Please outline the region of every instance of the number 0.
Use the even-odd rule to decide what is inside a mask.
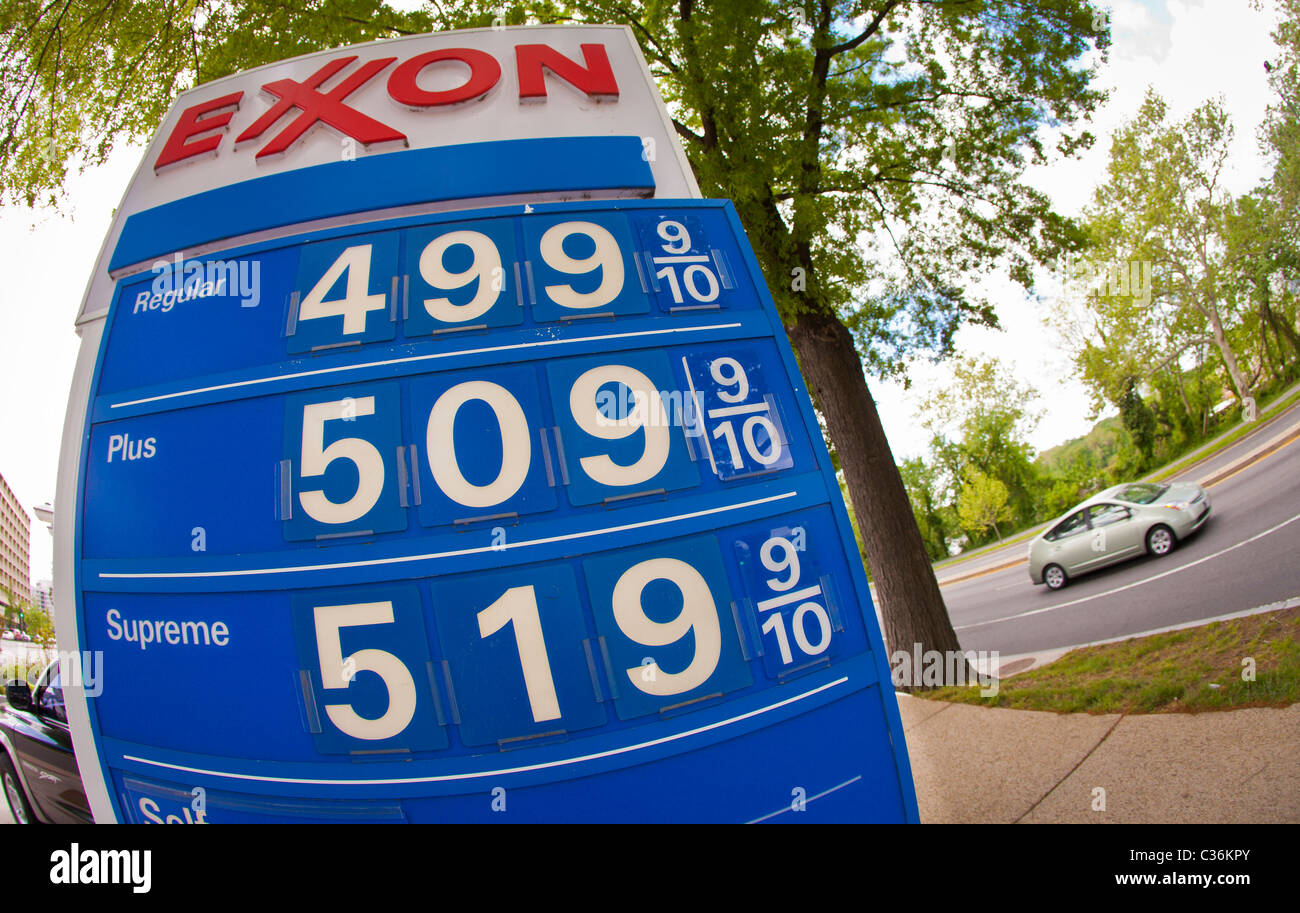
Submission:
[[[478,508],[494,506],[513,496],[526,481],[531,461],[531,440],[526,416],[517,399],[501,385],[485,381],[469,381],[454,386],[441,395],[432,408],[427,426],[426,445],[431,472],[440,488],[450,499],[464,506]],[[498,423],[502,445],[501,470],[493,481],[484,485],[476,485],[468,481],[461,470],[454,447],[454,427],[457,413],[463,405],[472,400],[480,400],[491,408]]]

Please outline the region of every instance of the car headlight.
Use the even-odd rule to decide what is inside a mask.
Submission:
[[[1181,511],[1188,510],[1193,502],[1184,500],[1179,502],[1163,505],[1167,508]]]

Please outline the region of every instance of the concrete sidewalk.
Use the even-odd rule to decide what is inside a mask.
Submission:
[[[1300,823],[1300,703],[1285,709],[1251,709],[1193,714],[1098,715],[995,709],[932,701],[899,693],[898,699],[923,823]],[[1105,810],[1094,810],[1098,787],[1104,790]]]

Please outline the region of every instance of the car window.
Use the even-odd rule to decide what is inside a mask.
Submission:
[[[1128,519],[1131,515],[1131,510],[1120,505],[1108,504],[1094,505],[1091,509],[1091,525],[1094,527],[1110,525]]]
[[[58,663],[54,662],[44,668],[31,685],[33,693],[46,686],[57,673],[58,669]]]
[[[1046,538],[1053,541],[1074,535],[1086,529],[1085,511],[1080,510],[1070,515],[1048,533]]]
[[[1153,502],[1168,490],[1169,485],[1162,485],[1151,483],[1135,483],[1121,488],[1115,495],[1118,499],[1138,504],[1149,504]]]
[[[37,703],[39,711],[43,715],[63,723],[67,722],[66,713],[62,691],[61,680],[57,664],[47,671],[50,676],[48,681],[39,693]]]

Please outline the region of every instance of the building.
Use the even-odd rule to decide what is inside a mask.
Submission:
[[[32,604],[45,611],[53,621],[54,616],[53,595],[53,582],[47,578],[36,582],[32,588]]]
[[[0,604],[7,604],[6,589],[18,600],[26,602],[31,600],[30,575],[30,518],[2,476],[0,476]]]

